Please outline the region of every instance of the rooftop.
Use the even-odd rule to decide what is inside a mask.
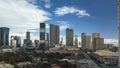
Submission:
[[[118,52],[113,52],[109,50],[99,50],[93,53],[100,55],[101,56],[118,56]]]

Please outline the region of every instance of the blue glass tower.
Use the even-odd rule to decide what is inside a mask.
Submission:
[[[5,27],[0,27],[0,46],[8,46],[9,44],[9,28]]]

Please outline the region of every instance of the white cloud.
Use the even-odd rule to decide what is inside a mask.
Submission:
[[[47,8],[51,8],[51,0],[41,0],[45,2],[45,3],[44,7]]]
[[[90,14],[85,11],[87,10],[82,10],[72,7],[63,6],[63,7],[58,8],[54,11],[56,15],[57,13],[58,16],[62,16],[68,14],[74,14],[79,17],[88,16],[90,16]]]
[[[51,14],[45,11],[36,5],[32,4],[35,3],[35,0],[27,1],[29,0],[0,0],[0,27],[9,27],[10,29],[10,35],[17,34],[15,35],[20,35],[22,37],[25,33],[26,31],[30,29],[38,29],[39,27],[39,23],[42,22],[52,19],[50,17]],[[32,30],[32,32],[35,32],[35,30],[34,31]]]
[[[104,43],[107,44],[114,44],[114,46],[118,46],[118,39],[104,39]]]
[[[60,24],[58,24],[60,27],[60,31],[65,30],[67,29],[65,28],[70,28],[71,25],[66,21],[55,21]]]

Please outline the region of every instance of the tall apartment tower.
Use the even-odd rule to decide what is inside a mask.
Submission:
[[[49,50],[49,33],[46,33],[46,50]]]
[[[74,34],[73,33],[73,29],[71,29],[67,28],[66,31],[66,46],[73,46],[73,38]]]
[[[86,33],[82,33],[81,36],[82,48],[83,49],[87,48],[86,47]]]
[[[92,33],[92,44],[94,52],[96,50],[104,49],[104,38],[102,38],[100,37],[100,33]]]
[[[119,66],[118,64],[119,67],[117,68],[120,68],[120,0],[118,0],[118,20],[119,18],[118,23],[118,33],[119,31],[118,36],[119,34],[118,38],[119,36],[118,40],[119,52]]]
[[[40,23],[40,42],[39,49],[43,51],[45,51],[45,34],[46,28],[45,30],[46,26],[45,23]]]
[[[82,45],[82,49],[90,49],[91,47],[91,36],[89,36],[85,33],[82,33],[81,36]]]
[[[9,44],[9,28],[5,27],[0,27],[0,46],[8,46]]]
[[[59,27],[58,25],[50,24],[50,47],[55,47],[56,44],[59,44],[59,36],[60,32]]]
[[[100,38],[100,33],[92,33],[92,49],[95,50],[96,48],[94,40],[95,42],[95,38]]]
[[[87,34],[86,39],[86,49],[91,49],[91,36],[88,36]]]
[[[75,40],[74,44],[75,42],[75,47],[78,47],[78,37],[79,36],[75,35]]]

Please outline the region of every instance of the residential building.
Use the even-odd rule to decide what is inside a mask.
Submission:
[[[50,24],[50,47],[55,47],[56,44],[59,44],[59,38],[60,30],[58,25]]]
[[[81,36],[82,48],[83,49],[87,48],[86,47],[86,33],[82,33]]]
[[[71,29],[67,28],[66,31],[66,46],[68,46],[72,47],[73,45],[73,38],[74,34],[73,33],[73,29]]]

